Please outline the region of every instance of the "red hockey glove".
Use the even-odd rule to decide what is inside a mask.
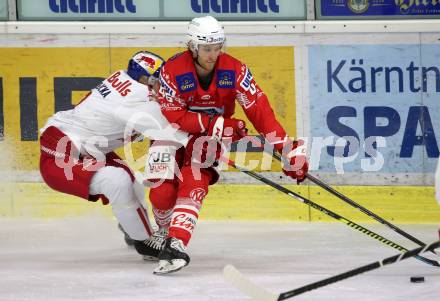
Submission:
[[[232,118],[224,118],[220,116],[216,116],[209,121],[207,135],[219,141],[220,141],[224,138],[232,138],[232,141],[236,141],[247,135],[247,131],[245,123],[243,120]]]
[[[283,168],[283,173],[288,176],[292,178],[297,180],[297,184],[305,180],[308,169],[308,164],[305,151],[304,143],[302,140],[294,141],[288,140],[288,142],[281,146],[275,146],[282,156]]]

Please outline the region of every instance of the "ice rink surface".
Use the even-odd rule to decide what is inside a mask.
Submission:
[[[279,293],[394,255],[397,251],[340,223],[206,222],[200,222],[190,246],[191,264],[178,273],[157,277],[151,273],[157,263],[145,262],[134,251],[126,246],[114,220],[98,215],[78,218],[51,220],[0,219],[0,301],[44,300],[49,301],[72,300],[76,301],[99,300],[129,301],[152,300],[194,301],[203,300],[221,301],[226,300],[252,300],[226,282],[222,275],[222,268],[229,263],[234,265],[250,280],[275,293]],[[380,301],[415,300],[419,301],[440,300],[440,268],[435,268],[414,259],[404,261],[369,272],[290,299],[314,301],[329,300],[347,301],[357,300]],[[428,243],[437,239],[438,225],[400,225],[403,229]],[[414,248],[416,245],[394,234],[383,226],[375,224],[366,224],[365,226],[408,248]],[[410,276],[425,276],[425,283],[410,283]]]

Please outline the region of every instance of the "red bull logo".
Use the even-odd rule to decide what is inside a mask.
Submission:
[[[157,60],[149,56],[148,56],[141,54],[140,55],[140,56],[136,58],[136,62],[141,65],[151,74],[152,74],[159,68],[160,64]]]
[[[147,56],[141,55],[141,56],[138,61],[139,62],[144,62],[147,66],[148,67],[152,69],[156,68],[155,67],[156,61],[152,58]]]

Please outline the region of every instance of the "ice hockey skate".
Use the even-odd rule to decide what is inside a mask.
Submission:
[[[159,266],[152,273],[158,275],[166,274],[178,271],[190,263],[190,257],[185,253],[186,249],[182,241],[175,238],[171,237],[166,239],[164,248],[159,255]]]
[[[128,247],[134,247],[134,242],[134,241],[136,241],[131,238],[130,237],[125,231],[122,227],[121,224],[118,224],[118,227],[120,231],[124,234],[124,240]]]
[[[159,230],[155,231],[151,237],[144,241],[140,241],[134,240],[134,246],[136,250],[139,254],[143,255],[143,259],[147,261],[157,261],[159,257],[160,252],[164,249],[165,240],[167,236],[168,232],[166,228],[160,228]]]

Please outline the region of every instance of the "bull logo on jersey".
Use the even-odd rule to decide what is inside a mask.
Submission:
[[[176,80],[178,87],[179,91],[182,93],[189,92],[194,90],[197,88],[195,78],[193,73],[189,72],[181,75],[176,76]]]
[[[220,88],[234,88],[235,86],[235,72],[232,70],[218,70],[217,73],[217,87]]]

